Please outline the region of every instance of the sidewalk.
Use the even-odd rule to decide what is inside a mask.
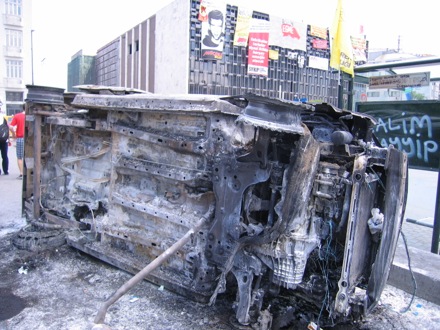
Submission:
[[[433,225],[434,221],[435,205],[437,190],[438,172],[426,171],[411,169],[409,171],[409,181],[408,198],[404,221],[402,225],[402,229],[407,239],[409,246],[430,252],[431,248],[432,237],[433,229],[422,225],[407,222],[406,219],[412,219]]]
[[[401,240],[397,247],[392,266],[391,266],[389,278],[387,283],[391,285],[407,292],[413,295],[416,284],[416,296],[436,304],[440,306],[440,255],[436,255],[430,252],[413,247],[408,247],[410,260],[411,269],[414,276],[415,284],[408,266],[408,256],[405,248]]]
[[[22,212],[21,201],[23,180],[17,178],[19,173],[16,156],[16,149],[14,145],[8,148],[9,168],[9,175],[4,175],[3,170],[0,176],[0,199],[1,203],[0,212],[0,236],[17,230],[26,225],[26,221],[24,217],[22,217]]]
[[[412,219],[433,225],[434,219],[438,176],[438,172],[409,169],[409,182],[408,197],[404,221],[402,225],[402,229],[407,241],[411,268],[414,276],[417,287],[416,296],[427,300],[436,304],[440,304],[440,297],[438,294],[440,291],[440,255],[431,254],[431,248],[433,229],[428,227],[406,221],[407,218]],[[414,292],[414,283],[408,265],[408,256],[401,235],[395,254],[389,277],[388,284],[403,290],[411,294]]]

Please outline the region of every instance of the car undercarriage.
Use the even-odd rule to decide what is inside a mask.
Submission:
[[[318,327],[328,327],[343,322],[353,322],[368,314],[377,304],[388,277],[405,209],[407,189],[407,156],[393,147],[382,148],[373,133],[374,117],[339,109],[329,104],[309,104],[257,96],[158,95],[90,87],[70,98],[55,102],[31,93],[26,103],[27,127],[25,158],[24,207],[29,221],[41,227],[63,229],[69,245],[134,274],[161,255],[190,230],[195,228],[185,244],[146,277],[150,281],[198,302],[213,304],[225,294],[236,295],[232,307],[238,324],[251,326],[255,329],[283,328],[300,316]]]

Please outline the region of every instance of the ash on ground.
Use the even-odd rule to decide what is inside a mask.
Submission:
[[[95,325],[93,321],[100,307],[121,285],[131,278],[132,274],[127,273],[66,245],[54,249],[32,252],[18,249],[11,243],[14,233],[0,236],[0,279],[0,330],[19,329],[33,329],[56,330],[60,329],[91,330]],[[109,308],[105,319],[106,327],[114,330],[125,329],[135,330],[140,329],[195,329],[252,329],[249,327],[238,326],[233,322],[234,316],[230,298],[219,296],[214,307],[194,302],[148,282],[144,280]],[[337,325],[332,329],[431,329],[440,328],[440,306],[415,297],[409,310],[402,314],[411,301],[412,295],[388,285],[382,294],[381,301],[372,314],[358,324]],[[296,325],[290,329],[301,329]]]

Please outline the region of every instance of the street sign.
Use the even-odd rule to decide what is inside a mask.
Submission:
[[[395,75],[385,76],[380,76],[370,77],[369,82],[369,89],[403,89],[409,87],[417,87],[428,86],[430,82],[430,72],[425,72],[421,73],[416,73]]]

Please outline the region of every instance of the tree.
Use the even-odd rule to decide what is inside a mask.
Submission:
[[[425,99],[425,95],[417,92],[413,90],[412,92],[411,90],[411,94],[412,100],[423,100]]]

